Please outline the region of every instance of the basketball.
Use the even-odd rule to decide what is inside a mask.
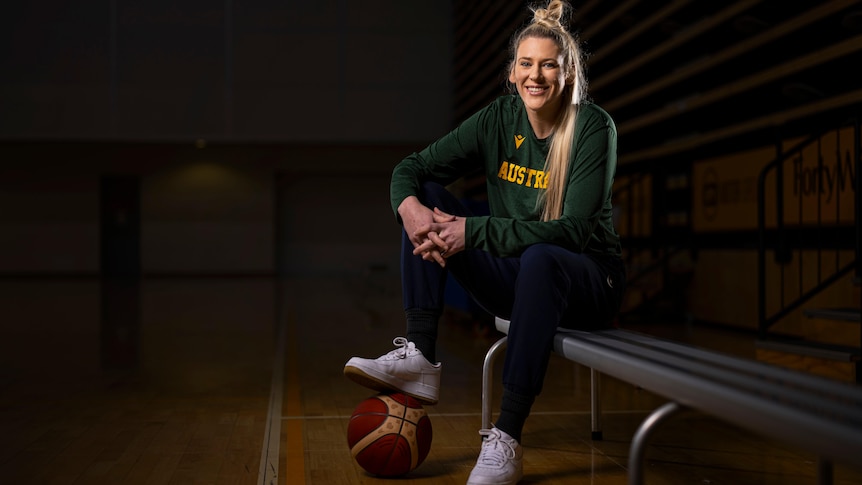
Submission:
[[[432,428],[430,420],[420,402],[413,398],[399,393],[381,394],[365,399],[355,408],[348,425],[347,437],[352,456],[361,467],[371,474],[387,477],[404,475],[419,466],[429,454],[432,437]]]

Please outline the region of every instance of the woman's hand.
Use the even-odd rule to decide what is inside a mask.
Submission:
[[[445,243],[436,232],[421,231],[421,229],[435,222],[435,214],[432,210],[425,206],[414,195],[404,199],[397,209],[402,221],[403,228],[414,247],[413,255],[421,255],[425,260],[434,261],[445,267],[445,260],[441,252],[445,252]]]
[[[432,211],[432,222],[421,225],[414,233],[420,242],[415,248],[413,254],[420,255],[426,260],[432,260],[445,267],[445,259],[465,249],[465,234],[466,218],[448,214],[436,208]]]

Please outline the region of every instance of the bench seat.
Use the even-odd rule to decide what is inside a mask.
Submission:
[[[862,388],[761,362],[704,349],[623,329],[612,329],[590,332],[560,329],[554,337],[554,353],[591,369],[593,438],[601,438],[601,412],[598,381],[600,374],[606,374],[648,390],[670,400],[645,419],[633,437],[629,457],[629,484],[643,483],[643,459],[648,438],[662,422],[685,410],[699,411],[749,430],[817,454],[820,458],[818,476],[821,484],[832,483],[832,461],[839,461],[858,467],[862,459]],[[505,349],[506,336],[491,346],[485,358],[482,397],[483,427],[490,427],[491,370],[498,355]],[[507,335],[509,324],[507,320],[496,318],[495,323],[498,330]]]

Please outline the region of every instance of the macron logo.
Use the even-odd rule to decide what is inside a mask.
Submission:
[[[514,137],[516,148],[516,150],[519,149],[525,138],[523,135],[515,135]]]

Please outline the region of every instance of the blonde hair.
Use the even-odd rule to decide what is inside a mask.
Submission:
[[[511,48],[512,64],[516,58],[517,48],[525,38],[547,38],[553,40],[559,48],[563,57],[563,68],[566,78],[566,83],[562,93],[563,102],[554,127],[544,168],[548,182],[547,189],[543,192],[538,201],[542,209],[541,221],[560,219],[562,213],[568,167],[573,145],[578,105],[586,99],[586,80],[582,63],[582,55],[576,40],[563,24],[571,7],[565,0],[550,0],[545,8],[532,7],[533,20],[513,37]]]

